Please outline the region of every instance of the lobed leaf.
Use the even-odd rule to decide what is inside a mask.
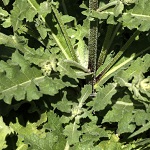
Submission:
[[[125,116],[126,116],[127,113],[131,113],[132,115],[133,108],[134,110],[133,104],[129,97],[130,96],[124,96],[123,98],[119,100],[112,106],[112,110],[109,110],[105,116],[104,117],[103,122],[102,120],[103,124],[105,122],[118,122]]]
[[[144,31],[148,31],[150,28],[149,22],[150,20],[150,15],[149,10],[150,2],[146,0],[135,1],[132,3],[128,3],[124,1],[124,11],[123,8],[122,2],[119,2],[119,6],[117,2],[118,1],[113,0],[113,1],[107,4],[105,4],[105,5],[102,2],[100,6],[100,10],[104,7],[105,9],[100,12],[92,11],[94,12],[90,15],[93,17],[95,17],[101,19],[106,19],[108,24],[117,24],[115,23],[120,22],[124,25],[123,26],[130,28],[128,29],[132,29],[136,28],[137,30]],[[105,8],[105,6],[106,5],[106,6],[114,2],[114,5],[116,5],[114,8],[110,7],[108,7]],[[127,5],[128,4],[130,5]]]
[[[23,1],[16,0],[13,5],[13,10],[12,8],[10,19],[11,17],[11,23],[13,27],[14,31],[17,31],[18,27],[19,29],[23,23],[23,20],[26,19],[26,20],[31,22],[32,21],[33,21],[34,16],[38,13],[30,6],[29,2],[25,1],[27,0],[21,0]],[[27,10],[29,11],[26,11]]]
[[[18,145],[19,143],[18,148],[24,147],[28,146],[28,149],[36,149],[40,150],[42,149],[46,150],[49,149],[53,150],[54,149],[58,150],[63,147],[65,146],[65,139],[62,133],[62,129],[58,130],[56,130],[58,126],[61,128],[61,123],[60,125],[59,120],[53,112],[49,112],[47,113],[43,113],[38,121],[34,123],[27,122],[26,127],[23,127],[18,121],[15,123],[11,123],[11,126],[18,135]],[[46,122],[47,120],[48,118],[48,122]],[[45,124],[44,126],[41,124]],[[40,129],[37,127],[41,127]],[[52,124],[53,126],[53,127],[51,126]],[[46,131],[47,129],[47,133]]]
[[[90,123],[85,123],[82,127],[82,132],[83,136],[82,134],[82,140],[80,141],[85,142],[89,143],[87,144],[93,146],[95,142],[96,142],[101,138],[105,137],[106,138],[109,136],[107,131],[103,128],[98,127],[95,123],[91,121]]]
[[[129,138],[131,138],[140,134],[150,129],[150,122],[147,123],[140,128],[140,129],[136,131],[132,134],[131,134]]]
[[[8,63],[1,61],[0,66],[1,66],[0,69],[0,99],[3,99],[6,103],[10,104],[13,98],[18,101],[25,99],[29,101],[33,100],[38,99],[42,96],[42,94],[54,95],[59,92],[58,91],[66,86],[72,85],[68,82],[64,82],[60,79],[54,78],[54,79],[49,77],[43,76],[41,71],[35,67],[30,67],[30,63],[26,60],[25,60],[23,56],[16,51],[13,55],[12,58],[12,62]]]
[[[133,121],[134,121],[134,118],[131,112],[129,112],[125,114],[121,119],[118,124],[117,134],[118,133],[119,134],[124,133],[131,132],[131,133],[135,130],[136,126]]]
[[[147,54],[141,58],[140,57],[136,59],[126,71],[122,71],[118,73],[115,77],[115,81],[118,82],[119,85],[122,86],[128,87],[129,90],[134,94],[133,97],[138,100],[145,101],[149,101],[148,97],[143,95],[142,91],[143,91],[145,95],[146,92],[149,97],[149,90],[147,89],[144,90],[145,86],[147,86],[147,84],[146,83],[141,85],[142,82],[146,80],[149,81],[148,79],[144,79],[143,80],[144,76],[143,74],[147,72],[149,68],[150,61],[149,56],[149,54]]]
[[[93,110],[95,111],[99,111],[105,109],[106,106],[112,103],[111,99],[113,95],[117,92],[116,88],[117,84],[113,83],[115,84],[108,84],[107,86],[100,88],[99,89],[99,90],[96,96],[91,103],[90,101],[88,105],[89,106],[93,106]]]

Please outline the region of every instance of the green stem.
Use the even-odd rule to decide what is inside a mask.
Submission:
[[[92,73],[93,71],[93,75],[92,82],[91,80],[92,86],[93,86],[95,82],[96,71],[96,67],[97,51],[97,42],[98,26],[98,21],[97,19],[95,20],[90,22],[89,40],[88,42],[89,54],[89,61],[88,68],[89,68]],[[98,0],[89,0],[89,8],[90,12],[92,10],[97,10],[98,6]]]
[[[97,78],[97,82],[99,82],[100,79],[101,81],[101,79],[107,72],[118,60],[126,50],[131,44],[135,39],[136,36],[139,35],[140,31],[136,30],[134,33],[125,44],[121,49],[110,63],[101,73]]]

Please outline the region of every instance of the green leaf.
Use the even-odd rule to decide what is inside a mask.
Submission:
[[[149,41],[147,37],[144,35],[140,34],[140,37],[139,35],[137,40],[136,38],[135,40],[130,46],[124,54],[112,67],[100,80],[100,81],[96,83],[95,88],[97,88],[97,85],[101,85],[101,86],[109,79],[114,76],[119,72],[121,71],[119,70],[126,70],[132,62],[135,59],[141,55],[143,55],[147,53],[145,52],[149,53],[148,52],[150,49],[149,45]],[[102,72],[108,64],[110,64],[111,59],[112,59],[111,53],[107,55],[107,57],[111,57],[111,58],[106,59],[104,63],[97,72],[97,75],[99,75],[101,70]],[[116,40],[118,41],[121,38],[119,35]],[[116,44],[115,40],[114,43],[115,44]],[[120,44],[118,42],[116,43]],[[120,50],[121,52],[121,49]]]
[[[41,3],[40,2],[39,13],[39,14],[43,16],[44,18],[47,14],[51,13],[51,9],[50,4],[46,1]]]
[[[139,1],[135,0],[122,0],[123,3],[127,5],[133,4]]]
[[[149,121],[149,114],[146,113],[145,110],[141,110],[143,109],[139,110],[141,109],[137,110],[136,111],[134,115],[135,119],[135,121],[137,126],[145,125],[147,121],[148,119]]]
[[[62,101],[58,101],[56,104],[52,104],[53,107],[56,108],[62,112],[70,113],[71,111],[72,102],[67,99],[66,94],[68,93],[64,93],[64,95],[62,99],[60,100]],[[69,118],[68,117],[68,119],[69,119]]]
[[[0,16],[3,17],[7,17],[9,15],[7,11],[3,10],[0,6]]]
[[[78,42],[75,44],[77,57],[78,57],[80,64],[86,68],[88,68],[88,56],[89,52],[85,42],[83,39],[88,37],[86,36],[90,33],[88,33],[89,29],[89,20],[87,19],[85,19],[82,26],[80,24],[76,26],[76,30],[75,31],[71,36],[71,37],[76,39]]]
[[[150,129],[150,122],[149,122],[143,126],[138,130],[134,132],[134,133],[129,136],[129,138],[131,138],[140,134]]]
[[[58,134],[61,130],[62,132],[62,127],[59,117],[57,116],[56,115],[53,111],[51,111],[47,113],[48,123],[44,125],[44,128],[49,129],[47,130],[58,132]]]
[[[78,99],[78,103],[74,105],[72,109],[72,113],[70,117],[70,119],[74,119],[73,123],[71,123],[65,127],[64,131],[64,135],[68,136],[67,137],[67,138],[69,145],[71,145],[79,142],[79,138],[81,134],[80,130],[79,132],[79,128],[80,126],[78,124],[80,119],[82,118],[86,118],[87,116],[85,112],[84,114],[85,110],[85,109],[82,108],[85,102],[88,98],[92,91],[92,89],[91,85],[85,85],[83,89],[81,91],[81,97]]]
[[[115,17],[118,17],[121,13],[122,15],[122,12],[124,8],[124,6],[122,2],[120,0],[117,5],[116,5],[114,9],[114,13]]]
[[[24,56],[26,60],[30,61],[29,62],[39,66],[40,67],[42,67],[42,63],[46,62],[47,61],[56,61],[57,58],[55,54],[51,54],[49,51],[49,50],[46,49],[45,51],[44,48],[40,47],[41,48],[35,49],[37,50],[31,49],[31,51],[27,51],[25,52],[25,56]]]
[[[114,84],[108,84],[107,86],[100,88],[99,89],[99,90],[96,96],[93,100],[93,101],[88,104],[88,106],[93,106],[93,110],[95,111],[99,111],[105,109],[106,106],[112,103],[111,99],[113,95],[117,92],[116,87],[117,86],[114,82]]]
[[[150,28],[149,22],[150,18],[149,5],[150,7],[150,1],[140,0],[141,1],[132,2],[133,4],[134,2],[133,7],[129,7],[129,6],[125,4],[131,4],[131,2],[132,1],[124,1],[125,5],[124,4],[124,10],[122,14],[119,14],[121,15],[116,17],[118,18],[115,18],[116,12],[116,7],[113,8],[109,7],[101,12],[93,11],[92,16],[101,19],[107,19],[107,23],[110,24],[116,24],[118,22],[122,22],[123,26],[130,28],[128,29],[133,29],[135,28],[141,31],[148,31]],[[119,11],[121,12],[122,8],[120,9],[119,7],[117,8],[121,10]],[[100,6],[101,9],[102,6],[103,2]],[[115,0],[114,1],[115,3]]]
[[[60,29],[61,31],[60,36],[62,33],[64,42],[65,43],[67,44],[64,46],[68,48],[65,50],[64,49],[60,47],[63,53],[63,55],[64,53],[66,57],[67,55],[67,59],[76,61],[77,63],[78,61],[78,60],[72,44],[71,41],[70,37],[69,37],[67,32],[66,31],[66,26],[63,24],[60,13],[58,11],[52,3],[51,6],[51,7],[55,16],[56,20],[58,24],[59,25],[54,27],[57,27],[57,31],[58,33]],[[53,37],[56,39],[54,35]],[[62,38],[59,39],[62,40]]]
[[[81,92],[81,98],[78,99],[79,105],[79,107],[82,107],[85,102],[92,92],[92,89],[91,85],[85,85]]]
[[[60,79],[54,78],[54,79],[49,77],[43,76],[41,71],[35,67],[30,67],[30,63],[24,59],[24,57],[16,51],[13,55],[12,58],[12,62],[8,63],[1,61],[1,65],[0,70],[1,70],[0,75],[0,99],[3,99],[6,103],[10,104],[13,97],[18,101],[25,99],[29,101],[33,100],[38,99],[42,96],[42,94],[54,95],[59,92],[58,91],[66,86],[70,86],[71,84],[68,82],[64,82]],[[37,87],[38,85],[39,89]],[[17,79],[16,77],[17,75]]]
[[[0,136],[1,134],[0,143],[0,149],[3,149],[7,147],[6,140],[5,140],[8,134],[11,134],[13,131],[10,127],[6,126],[4,122],[3,123],[3,119],[4,118],[0,117]]]
[[[9,0],[2,0],[5,6],[9,4],[8,3],[11,1]]]
[[[66,63],[65,61],[62,61],[58,62],[58,70],[60,71],[61,75],[66,75],[67,73],[68,77],[72,77],[71,78],[73,77],[75,80],[77,77],[77,75],[74,69],[71,68],[69,63]]]
[[[25,139],[25,142],[31,145],[28,149],[31,150],[42,150],[40,149],[49,150],[53,150],[54,143],[57,143],[57,136],[56,136],[51,133],[47,133],[46,136],[47,137],[41,138],[35,134],[31,134],[31,135],[26,138],[28,139]]]
[[[8,18],[6,18],[4,22],[2,24],[3,27],[6,28],[10,27],[11,25],[11,21],[9,16]]]
[[[85,85],[83,89],[81,91],[81,96],[78,100],[78,103],[73,105],[72,111],[72,115],[71,118],[75,118],[75,122],[78,123],[80,122],[78,121],[82,118],[86,118],[89,114],[88,113],[88,111],[86,111],[83,107],[84,104],[85,106],[85,101],[89,99],[88,98],[91,94],[92,93],[92,89],[91,85]]]
[[[115,103],[112,107],[112,110],[107,111],[109,112],[104,116],[103,122],[102,120],[103,124],[105,122],[118,122],[125,116],[126,116],[127,113],[131,113],[132,115],[133,107],[134,109],[133,105],[132,101],[131,101],[129,96],[125,96],[121,99],[117,100],[116,105]]]
[[[83,141],[76,143],[73,147],[72,149],[75,150],[83,150],[91,148],[93,150],[99,150],[99,146],[97,149],[95,146],[94,147],[91,141],[90,142],[88,141]]]
[[[48,77],[44,77],[44,78],[39,79],[39,82],[37,79],[36,85],[38,85],[40,89],[40,90],[43,94],[54,95],[58,93],[58,91],[68,85],[66,84],[61,80],[59,79],[53,79]],[[70,85],[69,83],[68,86]]]
[[[22,38],[24,37],[19,37],[16,35],[10,36],[12,35],[9,36],[5,34],[1,33],[0,34],[0,44],[4,44],[5,46],[17,49],[24,53],[26,52],[31,53],[31,48],[30,48],[26,45],[22,43],[24,39]]]
[[[121,71],[116,75],[114,79],[115,79],[115,81],[119,83],[120,87],[121,86],[129,87],[128,88],[133,94],[133,98],[137,99],[138,100],[145,101],[149,101],[148,97],[144,96],[141,92],[142,90],[145,94],[145,92],[143,91],[145,87],[146,86],[148,85],[144,82],[142,82],[148,80],[143,79],[143,74],[147,72],[149,67],[150,62],[149,55],[150,57],[149,53],[142,57],[144,58],[139,57],[133,62],[132,62],[131,66],[127,69],[125,70],[127,71]],[[145,90],[146,92],[148,96],[148,89]],[[145,83],[146,84],[143,84],[141,83]]]
[[[16,100],[21,100],[25,98],[25,94],[27,93],[27,100],[39,99],[42,95],[38,90],[36,86],[34,81],[39,80],[42,76],[40,71],[34,67],[30,68],[28,63],[24,59],[22,55],[20,55],[17,51],[13,54],[13,58],[14,64],[16,60],[19,65],[8,63],[1,61],[1,67],[2,71],[0,74],[0,98],[4,100],[5,102],[10,104],[13,97],[15,97]],[[20,68],[21,66],[21,70]]]
[[[91,121],[90,123],[87,123],[82,126],[82,135],[83,133],[82,138],[82,142],[87,142],[91,145],[95,145],[93,144],[99,140],[99,138],[104,137],[108,137],[108,135],[107,131],[103,128],[98,127],[96,124]]]
[[[144,55],[141,59],[141,57],[138,57],[134,62],[133,61],[130,67],[123,73],[123,72],[120,73],[120,77],[122,77],[125,81],[129,81],[133,76],[134,78],[135,82],[139,80],[143,73],[147,72],[147,71],[149,67],[150,61],[149,59],[150,55],[148,54]]]
[[[38,13],[28,4],[30,3],[25,0],[19,1],[21,0],[16,0],[13,5],[14,6],[12,11],[11,9],[11,21],[14,31],[15,31],[19,28],[21,27],[23,19],[26,19],[28,21],[33,21],[34,16]]]
[[[12,123],[10,125],[15,131],[18,134],[18,140],[16,144],[17,145],[17,150],[26,150],[29,149],[29,145],[28,145],[30,142],[29,143],[24,141],[24,140],[27,140],[28,141],[28,138],[32,138],[31,140],[33,143],[32,142],[30,146],[32,146],[33,143],[34,143],[34,141],[32,141],[32,139],[34,139],[34,137],[37,138],[39,140],[39,138],[45,138],[44,130],[42,129],[41,130],[37,130],[37,128],[47,121],[47,116],[46,113],[43,113],[43,114],[42,113],[40,119],[36,123],[35,122],[34,123],[29,123],[28,121],[25,127],[21,125],[18,121],[16,123]],[[32,135],[35,136],[32,138]],[[35,144],[37,146],[37,144]]]
[[[100,144],[98,145],[100,149],[105,150],[122,150],[122,146],[121,143],[117,142],[119,141],[119,138],[114,134],[113,134],[110,139],[110,140],[100,142]]]
[[[62,128],[58,118],[53,112],[49,112],[47,113],[43,113],[38,121],[33,123],[27,122],[26,126],[25,127],[23,126],[17,121],[17,123],[11,123],[11,125],[10,125],[18,135],[18,141],[22,139],[22,143],[18,143],[20,142],[17,143],[22,145],[18,145],[19,147],[23,146],[27,147],[23,144],[29,144],[28,149],[37,150],[35,149],[42,150],[40,149],[48,150],[46,149],[54,150],[52,149],[58,150],[64,147],[65,147],[65,142],[66,144],[65,138],[62,133]],[[48,118],[48,122],[46,122],[47,120]],[[44,127],[43,125],[44,123]]]
[[[62,15],[64,16],[61,16],[62,22],[65,23],[63,24],[68,23],[72,21],[76,19],[75,18],[71,16],[67,15]]]
[[[63,134],[63,129],[62,125],[60,121],[60,118],[53,113],[55,112],[50,111],[52,112],[48,112],[47,114],[48,118],[48,122],[44,125],[44,128],[50,131],[51,135],[51,139],[52,138],[50,141],[49,137],[46,139],[49,141],[50,145],[49,143],[49,148],[52,148],[52,150],[54,149],[58,150],[63,148],[64,150],[65,144],[66,143],[65,136]],[[53,135],[55,137],[52,137]],[[45,141],[41,142],[42,143]],[[50,142],[51,141],[51,144]]]
[[[47,29],[45,25],[43,25],[43,23],[40,19],[36,19],[36,27],[39,33],[43,40],[44,39],[46,38],[48,33],[47,32],[49,31],[48,27]]]
[[[71,123],[65,127],[64,131],[64,135],[65,135],[69,138],[67,138],[69,145],[71,145],[79,142],[79,137],[81,136],[81,132],[79,131],[79,127],[81,126],[77,125],[74,121],[74,123]]]
[[[118,124],[117,134],[118,132],[118,134],[131,132],[132,133],[135,129],[136,127],[134,123],[133,122],[133,118],[134,118],[132,113],[131,112],[127,112],[121,119]]]

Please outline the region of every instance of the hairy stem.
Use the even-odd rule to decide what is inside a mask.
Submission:
[[[97,19],[90,22],[89,40],[88,42],[89,54],[89,61],[88,68],[89,68],[92,73],[93,71],[93,75],[92,82],[91,80],[92,86],[93,86],[95,82],[96,66],[97,52],[97,42],[98,26],[98,21]],[[98,0],[89,0],[89,8],[90,12],[92,10],[97,10],[98,6]]]

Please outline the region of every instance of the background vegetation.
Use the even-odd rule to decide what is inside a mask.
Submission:
[[[0,3],[0,149],[9,150],[83,150],[146,150],[150,149],[150,140],[149,136],[150,132],[150,61],[150,10],[150,1],[148,0],[80,0],[12,0],[2,0]]]

